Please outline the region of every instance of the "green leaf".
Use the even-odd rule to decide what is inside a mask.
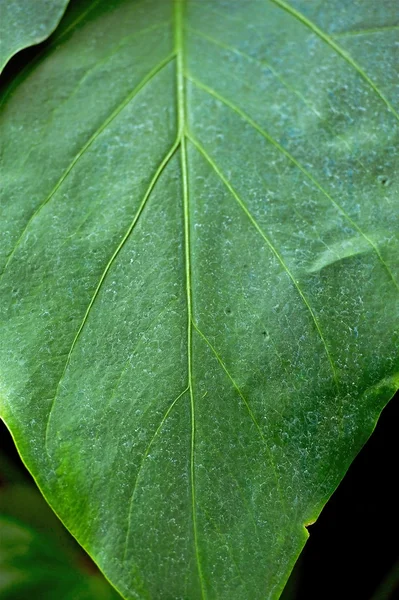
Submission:
[[[44,40],[53,32],[60,20],[64,12],[69,0],[0,0],[0,31],[1,35],[0,40],[0,73],[10,58],[19,51],[27,47],[38,43]]]
[[[1,412],[26,463],[52,507],[126,599],[277,599],[307,537],[304,525],[315,520],[374,426],[380,411],[398,387],[398,269],[398,98],[396,87],[397,2],[364,0],[361,11],[344,0],[314,2],[273,0],[229,1],[106,0],[73,4],[46,51],[16,77],[4,94],[1,131],[5,152],[4,213],[1,220]]]

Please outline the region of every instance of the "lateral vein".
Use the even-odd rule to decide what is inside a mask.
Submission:
[[[309,171],[289,152],[276,140],[247,114],[235,104],[208,86],[204,84],[190,75],[186,77],[200,89],[202,89],[210,95],[224,104],[238,115],[250,125],[271,144],[298,168],[323,194],[335,207],[340,213],[351,225],[367,242],[373,249],[377,256],[396,288],[399,290],[399,284],[396,280],[389,266],[383,258],[378,248],[371,238],[367,235],[338,203]]]
[[[97,138],[144,87],[148,83],[174,58],[174,54],[172,53],[152,69],[118,106],[107,118],[102,124],[94,133],[75,156],[50,193],[34,212],[26,224],[6,262],[3,270],[0,276],[0,281],[22,240],[28,228],[47,203],[52,199],[55,194],[76,164]]]
[[[280,263],[296,289],[299,295],[311,316],[326,353],[332,372],[334,383],[339,393],[339,384],[336,369],[322,331],[319,324],[316,316],[309,302],[300,287],[297,281],[286,264],[282,257],[251,213],[246,205],[237,193],[231,184],[223,174],[217,165],[209,155],[202,145],[190,135],[189,138],[192,143],[208,162],[242,209],[252,224]]]
[[[257,420],[247,400],[219,354],[203,332],[194,321],[193,326],[197,332],[215,356],[220,366],[223,370],[232,384],[246,408],[248,413],[256,428],[269,457],[273,472],[274,477],[276,482],[276,486],[279,493],[282,504],[285,504],[281,490],[277,471],[273,455],[272,454],[269,445]]]
[[[279,82],[293,94],[298,97],[313,114],[320,120],[322,120],[322,116],[319,112],[307,98],[287,81],[269,62],[264,59],[258,59],[233,46],[231,46],[201,31],[190,26],[188,30],[203,39],[216,46],[235,54],[260,67],[268,69]],[[346,139],[338,133],[334,132],[329,124],[324,123],[324,126],[334,135],[339,138],[349,151],[353,150]],[[363,168],[365,167],[358,158],[355,158],[356,162]]]
[[[347,51],[338,44],[326,33],[322,30],[314,23],[304,15],[289,4],[283,0],[269,0],[296,19],[308,28],[328,45],[350,65],[355,69],[358,73],[368,84],[372,88],[376,94],[385,104],[391,113],[399,120],[399,113],[394,108],[389,101],[363,69],[352,57]]]
[[[129,227],[116,248],[101,275],[98,283],[92,296],[82,320],[73,341],[67,357],[63,371],[57,386],[54,398],[51,405],[48,417],[45,436],[45,447],[47,452],[49,426],[51,417],[61,384],[67,370],[74,349],[81,333],[87,321],[89,314],[98,295],[101,287],[113,263],[135,227],[160,176],[181,143],[179,137],[168,152],[159,166],[147,189],[142,201]]]
[[[189,389],[187,386],[172,402],[164,414],[160,423],[154,433],[146,448],[139,466],[135,479],[132,492],[129,503],[128,516],[128,523],[123,557],[123,561],[125,564],[131,527],[131,523],[132,511],[137,490],[139,479],[146,459],[155,440],[159,434],[164,424],[172,410],[178,401]]]

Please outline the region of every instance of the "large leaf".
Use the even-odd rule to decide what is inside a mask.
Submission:
[[[0,0],[0,73],[8,60],[17,52],[22,49],[40,42],[46,39],[52,32],[59,22],[64,12],[69,0]]]
[[[1,410],[25,461],[53,508],[126,598],[210,599],[277,598],[307,536],[304,525],[314,520],[372,430],[380,411],[398,386],[398,178],[398,96],[395,92],[396,1],[363,0],[361,10],[344,0],[318,2],[270,0],[232,1],[105,0],[73,3],[50,47],[5,90],[2,117],[2,137],[5,149],[5,209],[2,217],[1,344]]]

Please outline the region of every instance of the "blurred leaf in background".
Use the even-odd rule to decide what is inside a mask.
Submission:
[[[69,0],[0,0],[0,73],[10,58],[20,50],[43,41],[52,33],[58,24],[63,14]]]
[[[92,561],[65,529],[29,478],[13,465],[3,453],[0,456],[0,599],[5,600],[25,600],[29,599],[52,600],[120,600],[120,596],[110,585],[100,573]]]

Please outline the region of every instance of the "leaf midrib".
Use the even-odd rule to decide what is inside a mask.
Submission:
[[[183,12],[186,6],[186,0],[174,0],[175,33],[176,73],[178,124],[178,139],[180,139],[180,151],[183,192],[184,224],[184,239],[187,311],[187,354],[188,384],[190,397],[191,423],[190,471],[191,487],[193,534],[196,561],[202,599],[206,598],[205,585],[200,558],[198,544],[197,518],[196,513],[197,508],[195,482],[195,404],[192,371],[193,347],[192,341],[193,333],[192,300],[190,230],[190,211],[188,181],[187,154],[186,142],[187,138],[187,125],[186,104],[184,47],[183,32],[184,28],[183,19]]]
[[[188,139],[198,148],[198,144],[189,133],[187,127],[185,100],[185,75],[183,37],[183,8],[186,0],[174,0],[175,10],[175,51],[154,67],[112,113],[89,139],[67,168],[49,195],[30,218],[7,261],[6,266],[0,278],[4,273],[31,222],[54,195],[77,162],[94,141],[123,109],[156,74],[173,59],[177,59],[177,75],[179,123],[177,139],[157,170],[145,194],[142,202],[131,224],[107,264],[102,274],[72,343],[64,369],[59,381],[47,422],[45,443],[47,448],[48,429],[53,406],[71,358],[72,353],[102,284],[113,262],[133,230],[157,180],[175,152],[180,148],[184,195],[187,295],[188,315],[188,350],[189,384],[193,416],[194,414],[194,405],[192,379],[192,305],[189,224],[189,208],[186,143]],[[398,285],[375,244],[343,210],[311,174],[275,140],[238,107],[204,84],[191,77],[191,81],[235,111],[298,167],[337,208],[371,245],[395,284]],[[324,346],[329,360],[335,382],[338,388],[337,373],[325,340],[313,310],[300,289],[297,281],[289,271],[279,252],[265,239],[266,242],[282,264],[294,284],[311,315]],[[207,153],[201,146],[200,150],[236,199],[236,194]],[[241,201],[237,200],[259,233],[265,238],[265,235]],[[320,30],[302,19],[298,19],[318,34]],[[287,10],[286,4],[276,1],[277,5]],[[289,11],[295,18],[299,16]]]
[[[70,349],[63,374],[59,382],[61,383],[77,340],[86,321],[89,313],[101,286],[114,260],[131,233],[160,175],[176,151],[180,149],[183,186],[184,223],[187,311],[188,315],[187,332],[187,353],[189,386],[191,405],[191,476],[194,540],[202,597],[205,598],[204,580],[202,572],[198,549],[196,518],[195,483],[195,407],[192,380],[192,366],[193,350],[192,346],[193,328],[195,328],[214,353],[220,364],[237,389],[238,393],[242,396],[234,381],[216,351],[205,336],[198,328],[193,319],[190,249],[190,208],[188,184],[187,149],[187,141],[190,140],[193,145],[197,145],[194,139],[188,132],[185,98],[185,78],[183,28],[183,15],[185,0],[173,0],[175,7],[175,52],[155,67],[140,85],[139,90],[164,66],[174,58],[177,59],[176,77],[178,106],[178,133],[176,141],[165,157],[155,174],[131,225],[111,257],[102,275]],[[65,173],[52,193],[52,197],[81,155],[94,140],[90,139]],[[178,400],[188,390],[186,389],[172,403],[155,433],[156,437],[169,413]],[[368,77],[364,77],[381,98],[385,100]],[[110,122],[115,115],[104,122],[99,135]],[[270,0],[286,10],[285,3]],[[119,110],[121,110],[132,98],[130,97]],[[370,242],[381,259],[378,251],[374,245]],[[339,52],[343,58],[347,60],[347,56]],[[222,182],[226,184],[225,179],[221,177]],[[143,456],[143,463],[148,453]],[[299,20],[309,26],[303,19]],[[204,155],[209,163],[208,155]],[[29,221],[21,237],[30,223]],[[391,108],[386,102],[391,111],[396,114]],[[193,80],[194,84],[201,83]],[[226,103],[225,99],[218,98]],[[336,50],[336,45],[331,46]],[[217,169],[216,173],[221,176]],[[40,205],[39,210],[44,206]],[[308,306],[312,314],[312,309]]]

